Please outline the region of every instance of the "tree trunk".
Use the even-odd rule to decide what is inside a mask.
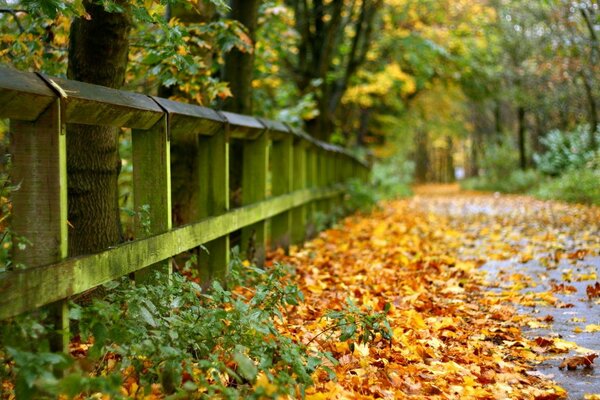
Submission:
[[[224,105],[224,109],[235,112],[245,114],[251,114],[253,110],[252,103],[252,84],[254,65],[254,52],[242,52],[235,48],[227,54],[226,58],[224,80],[228,82],[233,95],[233,97],[227,100]],[[254,43],[258,20],[258,10],[261,0],[232,0],[231,5],[231,18],[240,22],[246,27],[250,38]]]
[[[517,111],[518,121],[518,137],[519,157],[519,161],[520,169],[524,170],[527,168],[526,145],[525,130],[526,132],[525,123],[525,110],[523,106],[518,106]]]
[[[445,164],[444,162],[445,168],[445,178],[444,182],[450,183],[455,181],[455,172],[453,152],[454,145],[453,140],[451,136],[446,136],[446,146],[444,154],[445,158]]]
[[[173,227],[199,221],[198,208],[195,203],[197,194],[189,189],[189,182],[198,182],[199,164],[198,154],[200,144],[196,137],[188,141],[173,137],[170,144],[171,156],[171,192]],[[166,8],[166,19],[175,18],[184,24],[196,24],[205,23],[213,19],[216,13],[215,6],[207,2],[200,2],[193,7],[187,7],[185,3],[177,2]],[[161,85],[158,90],[158,96],[168,98],[174,95],[185,96],[174,86],[166,87]],[[207,65],[212,63],[211,52],[201,49],[197,49]],[[195,101],[190,99],[191,104]]]
[[[598,116],[596,100],[593,91],[592,84],[589,80],[585,72],[582,70],[581,75],[584,86],[589,108],[589,119],[591,135],[590,136],[590,141],[588,145],[591,150],[595,150],[598,145],[596,141],[595,133],[598,128]]]
[[[360,147],[367,147],[366,137],[369,131],[369,126],[371,118],[372,109],[368,108],[361,108],[359,112],[359,128],[357,132],[356,144]]]
[[[502,105],[500,100],[496,100],[494,109],[495,131],[495,136],[497,143],[500,143],[502,138],[502,132],[503,128],[502,123]]]
[[[428,140],[428,135],[427,131],[423,131],[419,130],[416,134],[415,141],[416,141],[415,164],[415,179],[417,183],[423,183],[427,181],[429,169]]]
[[[121,165],[118,149],[118,130],[111,127],[70,124],[67,128],[68,209],[68,218],[71,225],[69,235],[69,252],[70,256],[98,251],[121,241],[122,237],[118,199],[118,176]],[[68,63],[68,78],[76,80],[120,89],[124,82],[127,64],[129,37],[131,21],[128,11],[121,13],[107,13],[102,6],[90,0],[85,0],[84,5],[90,19],[79,17],[74,20],[71,28]],[[128,2],[124,0],[115,1],[127,10]]]

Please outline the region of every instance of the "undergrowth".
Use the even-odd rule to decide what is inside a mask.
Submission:
[[[1,325],[0,379],[6,387],[12,387],[17,398],[51,399],[61,395],[80,398],[93,398],[101,393],[116,399],[153,395],[171,398],[199,398],[249,399],[289,397],[302,398],[316,368],[324,368],[334,379],[334,374],[322,362],[327,359],[327,366],[337,362],[329,353],[309,351],[307,346],[297,342],[277,331],[275,321],[304,299],[297,286],[289,283],[294,272],[291,267],[277,264],[272,268],[260,269],[240,260],[234,252],[227,288],[215,281],[207,292],[197,284],[178,274],[156,277],[157,284],[138,284],[126,278],[109,283],[106,297],[94,299],[90,305],[70,304],[70,317],[79,330],[71,345],[71,355],[52,353],[49,349],[48,338],[54,328],[37,322],[44,319],[44,311],[39,311],[21,316]],[[342,341],[370,342],[377,332],[386,334],[390,331],[384,314],[370,314],[349,303],[344,309],[326,314],[332,323],[326,330]]]

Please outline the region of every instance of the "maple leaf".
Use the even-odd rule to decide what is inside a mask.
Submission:
[[[572,370],[577,369],[578,366],[581,366],[585,368],[591,368],[594,361],[594,359],[598,357],[598,355],[594,353],[589,354],[584,356],[574,356],[566,359],[558,366],[561,370],[565,368]]]
[[[586,293],[590,301],[595,298],[600,296],[600,282],[597,281],[595,284],[591,285],[587,285],[586,289]]]

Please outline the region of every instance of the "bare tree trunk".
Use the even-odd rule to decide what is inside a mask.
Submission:
[[[590,141],[588,145],[590,149],[595,150],[598,145],[596,141],[595,133],[599,123],[598,118],[597,106],[595,97],[593,91],[592,84],[589,80],[585,72],[581,71],[580,75],[581,75],[584,86],[589,108],[589,116],[590,130],[592,134],[590,136]]]
[[[99,251],[122,240],[122,234],[118,201],[118,175],[120,171],[121,163],[118,151],[118,130],[110,127],[72,124],[67,127],[68,209],[68,217],[71,227],[69,234],[69,245],[70,255],[75,255]],[[90,0],[85,0],[84,5],[90,19],[79,17],[74,20],[71,28],[68,63],[68,77],[75,80],[97,84],[114,88],[119,88],[123,85],[126,72],[131,21],[128,11],[128,2],[124,0],[115,1],[127,11],[120,13],[110,13],[105,11],[103,6]]]
[[[429,169],[430,169],[430,162],[428,152],[428,135],[427,131],[423,130],[424,131],[419,130],[416,134],[415,141],[416,141],[415,164],[415,180],[419,183],[423,183],[427,181]]]
[[[518,106],[517,110],[518,136],[519,158],[519,163],[520,169],[525,170],[527,167],[526,142],[525,134],[526,130],[525,123],[525,110],[523,106]]]
[[[454,182],[455,180],[454,160],[453,155],[453,146],[454,148],[453,140],[451,136],[446,136],[446,144],[447,144],[444,155],[445,157],[445,182]]]

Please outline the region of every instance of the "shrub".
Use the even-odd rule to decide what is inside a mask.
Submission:
[[[380,199],[386,199],[402,197],[406,197],[412,194],[410,186],[412,182],[412,178],[414,171],[414,163],[401,157],[394,157],[389,159],[376,162],[373,166],[371,174],[371,182]]]
[[[484,171],[484,176],[491,182],[498,181],[502,181],[509,178],[519,167],[518,153],[510,140],[504,140],[503,142],[489,146],[486,151],[484,157],[481,162],[481,166]]]
[[[514,170],[509,176],[504,179],[492,179],[487,176],[468,179],[461,182],[461,188],[469,190],[474,190],[489,191],[505,193],[525,193],[538,186],[543,179],[544,179],[538,171],[532,170]]]
[[[554,199],[569,202],[600,205],[600,170],[579,169],[577,170],[569,170],[559,177],[554,179],[548,180],[541,184],[539,188],[532,193],[542,199]]]
[[[123,390],[138,386],[137,395],[148,394],[159,386],[164,394],[174,394],[176,398],[252,398],[303,397],[304,386],[311,384],[311,375],[327,354],[309,354],[306,348],[276,330],[274,318],[281,317],[287,306],[296,304],[303,299],[300,291],[285,278],[292,272],[281,264],[267,270],[251,267],[236,259],[232,262],[233,278],[239,283],[242,275],[249,275],[251,287],[237,291],[228,290],[215,281],[207,294],[196,284],[175,273],[170,278],[157,276],[157,281],[164,284],[140,285],[124,278],[114,284],[106,299],[95,299],[90,306],[72,305],[70,317],[77,321],[84,344],[90,338],[93,345],[76,360],[63,354],[50,353],[45,338],[50,329],[27,317],[18,317],[18,323],[1,325],[4,348],[0,347],[0,362],[3,366],[0,376],[15,382],[17,398],[55,398],[60,394],[71,396],[101,392],[116,398],[125,398]],[[65,369],[65,378],[57,379],[52,372],[56,366]]]
[[[546,151],[542,154],[535,154],[534,159],[539,169],[545,173],[552,176],[557,176],[568,170],[589,167],[591,163],[598,160],[598,152],[589,148],[591,133],[588,125],[583,124],[578,126],[573,132],[563,132],[559,130],[552,130],[545,137],[541,139],[541,143],[546,146]],[[595,132],[597,143],[600,143],[600,131]]]

